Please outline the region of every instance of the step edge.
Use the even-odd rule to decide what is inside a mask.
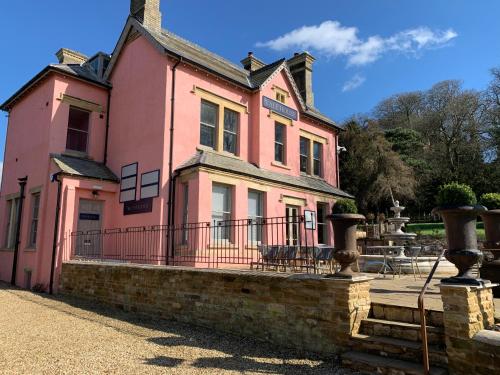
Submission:
[[[352,335],[352,339],[356,340],[374,342],[380,342],[384,344],[398,346],[396,342],[403,346],[416,350],[422,350],[422,346],[420,341],[414,341],[396,338],[393,338],[388,336],[370,335],[362,334],[358,333]],[[438,345],[430,344],[428,346],[429,352],[436,354],[446,354],[445,349],[441,349]]]

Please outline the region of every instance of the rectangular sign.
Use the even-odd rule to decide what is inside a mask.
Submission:
[[[316,229],[316,213],[313,211],[308,210],[304,210],[305,228],[305,229],[314,230]]]
[[[267,108],[285,117],[293,120],[297,120],[298,118],[298,112],[292,108],[289,107],[275,100],[269,98],[265,96],[263,96],[263,100],[262,104],[264,108]]]
[[[98,221],[100,220],[100,216],[99,214],[87,213],[80,213],[79,215],[79,219],[81,220],[85,220]]]
[[[152,212],[153,204],[153,199],[151,198],[146,198],[141,200],[133,201],[128,201],[124,203],[124,215],[128,215],[145,213]]]

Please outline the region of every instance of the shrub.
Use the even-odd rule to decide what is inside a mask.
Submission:
[[[481,205],[482,205],[489,209],[489,210],[500,209],[500,193],[486,193],[481,196],[480,201]]]
[[[470,186],[454,182],[448,184],[442,185],[439,189],[437,199],[437,204],[440,206],[468,206],[477,204],[477,199],[475,194]]]
[[[333,214],[357,214],[358,212],[356,204],[353,200],[349,199],[340,199],[335,202],[332,211]]]

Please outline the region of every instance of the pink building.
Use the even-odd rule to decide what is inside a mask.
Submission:
[[[339,189],[337,153],[339,127],[314,107],[312,84],[313,57],[305,52],[267,64],[249,53],[240,67],[162,28],[158,0],[131,0],[131,13],[112,54],[97,53],[91,58],[64,48],[57,52],[59,63],[48,66],[0,106],[9,116],[0,203],[0,278],[26,288],[38,284],[56,289],[61,262],[88,249],[101,255],[127,245],[114,245],[123,229],[106,232],[115,235],[97,240],[91,235],[110,228],[146,228],[158,230],[158,242],[134,247],[136,251],[155,251],[157,246],[168,247],[173,260],[190,236],[187,223],[210,223],[241,219],[285,218],[282,236],[292,242],[299,235],[290,225],[296,217],[316,212],[314,243],[332,244],[331,229],[325,218],[336,198],[350,196]],[[209,238],[234,244],[235,230],[210,229]],[[258,243],[263,240],[258,230],[245,228],[245,243]],[[181,228],[170,246],[162,234],[165,227]],[[199,230],[190,252],[208,248]],[[74,242],[73,232],[88,233]]]

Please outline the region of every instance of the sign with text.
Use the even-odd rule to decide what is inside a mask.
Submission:
[[[265,96],[263,96],[263,101],[262,103],[263,107],[271,110],[276,113],[285,117],[293,120],[297,120],[298,118],[298,112],[292,108],[289,107],[275,100],[269,98]]]
[[[124,203],[124,215],[128,215],[145,213],[152,212],[153,204],[153,198],[146,198],[141,200],[133,201],[128,201]]]
[[[98,221],[100,220],[100,216],[99,214],[89,213],[80,213],[79,215],[79,219],[82,220]]]

